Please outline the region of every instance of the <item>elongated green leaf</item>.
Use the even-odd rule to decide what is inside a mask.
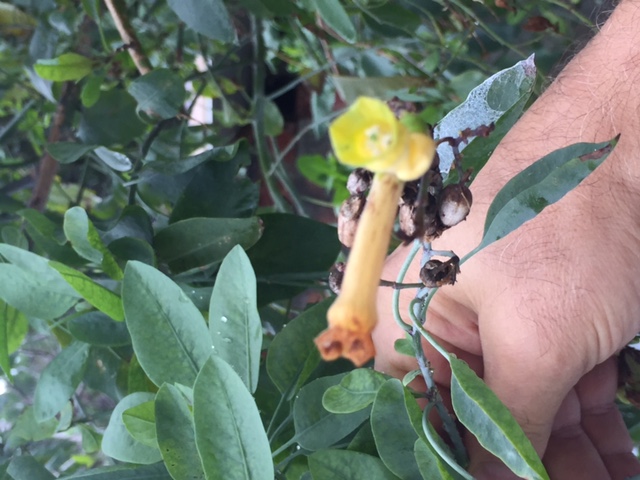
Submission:
[[[209,38],[226,42],[235,42],[236,36],[231,19],[222,0],[168,0],[169,6],[188,27]]]
[[[314,479],[353,480],[395,480],[398,478],[388,470],[380,459],[363,453],[344,450],[321,450],[309,456],[309,468]]]
[[[151,464],[161,461],[161,456],[158,448],[145,445],[133,438],[127,430],[122,417],[123,413],[128,409],[149,401],[153,401],[154,395],[150,393],[142,392],[138,392],[127,396],[120,401],[113,411],[108,425],[104,433],[102,444],[102,449],[105,454],[117,460],[125,462],[140,464]]]
[[[194,388],[194,416],[196,441],[206,478],[211,479],[240,480],[273,480],[274,472],[269,443],[255,402],[242,380],[225,361],[215,355],[210,357],[198,375]]]
[[[120,465],[116,466],[102,467],[60,478],[67,479],[102,480],[173,480],[162,462],[157,464],[147,465],[141,467]]]
[[[324,393],[322,401],[323,407],[327,410],[333,413],[351,413],[362,409],[372,404],[380,388],[386,381],[388,377],[371,369],[360,368],[349,372],[342,380],[339,385],[330,388]]]
[[[459,420],[478,440],[481,445],[499,458],[519,477],[530,479],[550,479],[542,463],[531,443],[506,407],[465,362],[452,356],[450,363],[452,372],[451,393],[453,407]]]
[[[28,406],[18,418],[10,432],[5,443],[7,449],[14,450],[22,445],[35,441],[48,440],[56,431],[58,424],[58,420],[54,418],[43,422],[38,422],[35,417],[33,407]]]
[[[416,415],[416,412],[407,412],[407,406],[405,396],[409,394],[398,379],[390,379],[378,390],[371,412],[371,425],[377,448],[381,459],[390,471],[402,479],[409,480],[421,478],[417,463],[413,453],[414,445],[419,436],[414,429],[410,414]],[[418,419],[420,415],[419,409],[417,413]]]
[[[177,388],[171,385],[164,384],[159,390],[156,396],[155,408],[157,439],[164,462],[173,478],[181,479],[204,480],[205,476],[196,445],[194,420],[187,401]]]
[[[83,110],[78,131],[78,136],[84,143],[89,144],[103,145],[108,147],[115,144],[125,145],[143,133],[147,127],[136,114],[136,102],[126,91],[116,88],[102,92],[97,102],[91,107]]]
[[[260,238],[261,232],[261,222],[257,217],[239,219],[215,218],[193,218],[177,222],[162,230],[155,236],[154,243],[159,259],[168,263],[173,272],[181,272],[198,267],[207,266],[221,262],[231,249],[236,245],[240,245],[244,248],[248,248]]]
[[[503,115],[520,102],[524,105],[523,98],[529,96],[536,74],[536,69],[532,56],[513,66],[497,73],[486,80],[472,91],[463,103],[448,113],[438,124],[434,130],[434,138],[438,139],[446,137],[458,137],[460,132],[467,128],[475,128],[482,125],[488,125],[499,120]],[[440,169],[444,175],[448,173],[453,161],[453,152],[446,142],[439,146],[437,151],[440,158]],[[481,165],[486,159],[479,156],[475,163]],[[507,130],[498,132],[498,135],[504,135]],[[513,123],[517,118],[520,112],[516,112]],[[466,145],[460,145],[460,150],[464,149]]]
[[[121,280],[123,274],[114,257],[104,244],[93,224],[89,219],[85,210],[80,207],[73,207],[65,212],[63,229],[67,238],[71,243],[75,251],[82,257],[101,266],[106,274],[116,280]]]
[[[167,277],[154,268],[136,261],[127,263],[123,284],[123,303],[126,320],[131,336],[134,350],[141,365],[151,380],[159,387],[163,383],[179,383],[189,386],[193,385],[197,375],[212,351],[207,326],[201,314],[180,288]]]
[[[116,322],[112,318],[101,312],[90,312],[74,317],[68,321],[67,325],[70,333],[77,339],[91,345],[111,347],[109,346],[123,346],[131,344],[131,339],[127,327],[124,322]]]
[[[127,172],[131,170],[133,166],[132,161],[125,155],[119,152],[103,147],[96,147],[94,152],[102,162],[112,169],[118,172]]]
[[[255,392],[258,383],[262,337],[262,325],[256,304],[256,279],[250,262],[242,247],[236,245],[225,258],[218,272],[212,294],[209,311],[209,326],[214,352],[231,365],[251,392]]]
[[[0,264],[0,297],[10,305],[28,315],[48,320],[60,317],[77,302],[80,297],[67,283],[58,272],[49,266],[48,260],[25,250],[6,244],[0,244],[0,255],[12,264]]]
[[[422,476],[423,480],[441,479],[442,480],[456,480],[462,478],[456,473],[451,473],[444,467],[443,462],[431,448],[427,445],[423,439],[419,438],[416,441],[414,445],[414,455],[420,472]]]
[[[311,307],[286,325],[276,336],[270,344],[266,362],[266,366],[269,376],[280,392],[284,393],[291,389],[290,398],[294,395],[309,377],[313,371],[320,363],[320,357],[313,341],[318,334],[326,328],[326,314],[334,299],[327,299]]]
[[[294,403],[293,414],[296,440],[302,448],[313,451],[328,448],[352,432],[368,418],[370,409],[365,409],[349,414],[334,414],[327,411],[322,405],[322,395],[330,387],[339,383],[345,375],[341,374],[328,377],[323,377],[313,381],[301,389]]]
[[[7,472],[13,480],[53,480],[55,479],[54,475],[50,472],[33,457],[25,455],[23,456],[17,456],[13,457],[7,469]]]
[[[35,63],[34,68],[37,74],[44,79],[47,80],[59,82],[75,80],[79,80],[93,71],[93,60],[75,53],[66,53],[54,59],[40,59]]]
[[[47,145],[47,150],[60,164],[69,164],[78,160],[91,151],[96,148],[96,145],[89,145],[73,142],[58,142]]]
[[[38,24],[37,20],[10,3],[6,2],[0,2],[0,30],[3,34],[21,36],[33,29]]]
[[[100,75],[90,75],[85,81],[81,91],[81,95],[80,96],[82,104],[84,107],[88,108],[92,106],[99,100],[101,92],[101,87],[105,82],[104,76]]]
[[[122,414],[122,419],[125,426],[130,435],[136,440],[142,444],[152,447],[158,447],[155,424],[156,419],[155,414],[155,406],[153,401],[148,401],[126,409]]]
[[[158,68],[138,78],[131,83],[128,88],[128,92],[135,98],[138,103],[138,110],[141,110],[153,118],[163,119],[172,118],[178,114],[184,101],[186,92],[185,93],[184,82],[180,76],[168,69]]]
[[[87,360],[89,356],[89,345],[81,342],[74,342],[64,349],[50,362],[41,374],[36,387],[34,398],[34,410],[37,421],[44,421],[52,418],[61,411],[73,394],[81,381],[87,366]]]
[[[327,25],[329,27],[345,40],[351,44],[357,40],[355,28],[343,6],[343,4],[338,0],[314,0],[315,7],[323,20]]]
[[[545,208],[561,199],[564,195],[574,188],[604,161],[615,145],[616,140],[595,144],[580,143],[556,151],[544,157],[511,179],[494,198],[487,214],[483,239],[480,245],[475,249],[474,253],[505,236],[527,221],[533,218]]]
[[[61,316],[78,301],[79,297],[74,290],[68,291],[57,283],[46,283],[33,272],[27,272],[15,265],[9,264],[0,264],[0,283],[2,287],[0,291],[0,298],[9,304],[27,315],[47,320],[55,319]],[[61,277],[63,283],[68,286]]]
[[[67,282],[77,292],[90,304],[116,321],[124,321],[124,313],[120,297],[115,293],[95,282],[90,278],[81,272],[58,262],[50,262],[50,265],[60,273]]]
[[[15,310],[4,302],[0,302],[0,368],[11,382],[13,382],[13,378],[11,372],[11,368],[9,356],[8,337],[8,326],[10,313]]]

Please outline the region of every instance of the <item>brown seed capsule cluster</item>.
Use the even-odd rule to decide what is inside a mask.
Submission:
[[[457,275],[460,271],[459,266],[460,260],[458,256],[454,256],[445,262],[435,259],[430,260],[420,269],[420,278],[424,285],[429,288],[437,288],[446,285],[452,285],[455,283]]]
[[[337,295],[340,293],[341,286],[346,264],[343,262],[336,262],[331,268],[329,272],[328,285],[332,292]]]
[[[431,168],[420,181],[406,184],[405,189],[400,200],[398,218],[399,227],[398,236],[406,243],[418,238],[428,243],[440,236],[444,230],[456,225],[465,219],[469,214],[472,202],[472,193],[464,183],[454,184],[443,187],[443,181],[439,169],[438,164],[435,160]]]

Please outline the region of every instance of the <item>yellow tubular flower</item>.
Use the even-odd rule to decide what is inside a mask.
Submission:
[[[396,215],[398,200],[405,182],[421,177],[430,168],[435,152],[434,140],[424,133],[410,132],[396,117],[384,102],[366,97],[360,97],[347,112],[334,121],[328,130],[335,153],[339,161],[348,165],[361,167],[376,172],[365,208],[360,218],[353,246],[349,256],[339,296],[328,311],[329,327],[314,340],[324,360],[334,360],[342,356],[349,359],[358,367],[374,357],[375,351],[371,337],[371,333],[377,322],[376,294]]]

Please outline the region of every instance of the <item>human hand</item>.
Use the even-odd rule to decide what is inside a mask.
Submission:
[[[474,203],[468,220],[446,232],[434,245],[435,249],[452,250],[461,257],[480,244],[487,208],[501,187],[519,171],[553,150],[578,142],[600,142],[621,134],[620,141],[608,159],[572,192],[511,234],[481,251],[462,265],[457,284],[439,289],[430,305],[424,326],[450,351],[468,363],[508,407],[542,457],[552,479],[616,480],[640,473],[640,465],[631,452],[632,443],[614,401],[617,384],[615,354],[640,331],[640,216],[636,213],[640,200],[640,90],[637,45],[640,38],[640,5],[637,1],[623,0],[590,44],[573,60],[503,140],[472,186]],[[391,316],[391,288],[380,288],[378,306],[381,321],[374,333],[377,369],[399,377],[415,368],[415,360],[394,351],[393,342],[404,335]],[[466,438],[471,460],[470,470],[477,478],[498,480],[516,478],[471,438]],[[451,381],[447,362],[427,344],[425,350],[444,398]],[[400,248],[388,259],[382,278],[394,281],[408,249]],[[406,311],[414,292],[401,291],[401,311]],[[418,282],[417,260],[405,282]]]

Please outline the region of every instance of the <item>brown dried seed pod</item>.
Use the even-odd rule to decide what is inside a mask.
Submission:
[[[459,258],[455,256],[444,262],[434,259],[428,261],[420,270],[420,278],[424,285],[429,288],[436,288],[445,285],[453,285],[459,272]]]
[[[337,295],[339,294],[346,265],[344,262],[336,262],[331,268],[329,272],[328,285],[332,292]]]
[[[445,227],[451,227],[456,225],[465,220],[469,213],[472,203],[472,196],[471,192],[465,185],[457,184],[452,184],[444,188],[440,197],[439,214],[440,220]]]
[[[358,224],[358,220],[366,202],[364,195],[353,195],[343,202],[339,212],[337,226],[339,239],[342,244],[350,248],[353,244]]]
[[[357,168],[351,172],[348,178],[346,186],[351,195],[359,195],[364,193],[368,191],[371,185],[372,180],[373,176],[372,172],[362,168]]]
[[[416,213],[416,207],[410,204],[405,203],[400,206],[398,214],[398,222],[400,231],[405,238],[411,239],[415,238],[417,230]]]

